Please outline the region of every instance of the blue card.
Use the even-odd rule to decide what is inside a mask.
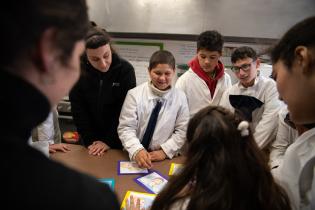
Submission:
[[[98,181],[99,181],[106,184],[114,191],[115,180],[112,178],[99,178]]]

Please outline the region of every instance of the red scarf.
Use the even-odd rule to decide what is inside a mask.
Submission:
[[[224,66],[222,62],[220,61],[218,61],[218,65],[216,66],[214,70],[215,72],[215,78],[210,78],[202,68],[201,68],[197,57],[196,57],[190,61],[189,64],[190,68],[202,79],[205,81],[210,91],[211,95],[211,97],[213,97],[216,87],[217,82],[224,74]]]

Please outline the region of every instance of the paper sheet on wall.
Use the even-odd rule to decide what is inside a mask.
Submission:
[[[135,42],[116,42],[115,44],[115,48],[118,52],[121,57],[129,61],[133,66],[135,70],[137,85],[141,84],[144,82],[148,81],[149,77],[148,72],[149,61],[152,54],[156,51],[161,49],[163,45],[162,43],[157,43]]]
[[[196,56],[196,42],[188,41],[172,41],[174,42],[169,42],[165,43],[165,49],[170,50],[174,55],[177,64],[188,64],[189,61],[195,56]]]
[[[188,63],[196,54],[196,41],[155,40],[133,39],[117,39],[115,46],[115,48],[121,56],[131,62],[135,69],[136,76],[137,80],[137,85],[142,83],[148,81],[149,77],[147,69],[148,68],[150,56],[157,50],[162,49],[168,50],[173,53],[176,60],[176,74],[173,80],[173,84],[175,83],[178,77],[184,73],[188,69],[182,67],[188,64]],[[265,51],[266,48],[268,48],[268,44],[261,44],[239,43],[226,42],[223,49],[222,56],[220,59],[224,64],[226,68],[226,72],[230,75],[232,80],[232,85],[238,81],[234,73],[230,69],[231,65],[231,59],[230,57],[235,48],[246,45],[251,47],[256,50],[258,54]],[[271,71],[271,67],[267,65],[265,66],[261,65],[261,74],[268,77]],[[261,57],[264,59],[264,56]]]
[[[133,66],[135,70],[137,86],[138,85],[148,81],[149,79],[148,69],[149,63],[148,61],[130,61],[130,62]]]

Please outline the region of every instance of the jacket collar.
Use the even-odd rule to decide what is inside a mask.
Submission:
[[[237,83],[237,86],[241,89],[251,89],[257,86],[259,82],[261,79],[261,78],[258,74],[254,80],[254,84],[252,86],[246,87],[243,86],[240,81]]]
[[[46,119],[50,110],[50,104],[47,98],[37,89],[29,83],[18,77],[6,71],[0,70],[0,107],[3,114],[0,120],[1,121],[1,126],[0,130],[3,135],[15,135],[24,139],[26,144],[31,132],[31,130],[42,122]]]

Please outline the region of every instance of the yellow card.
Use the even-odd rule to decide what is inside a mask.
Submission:
[[[170,176],[175,174],[179,172],[181,172],[179,171],[183,168],[183,164],[171,163],[170,170],[169,169],[169,174],[168,175]]]
[[[151,206],[156,196],[155,194],[145,193],[133,191],[127,191],[127,192],[122,202],[121,206],[121,210],[124,210],[126,207],[126,201],[131,198],[129,197],[132,195],[134,199],[135,204],[136,203],[136,199],[140,198],[140,209],[150,209]]]

